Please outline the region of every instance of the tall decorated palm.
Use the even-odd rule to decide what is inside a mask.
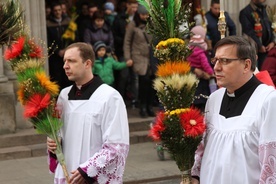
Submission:
[[[202,137],[205,127],[202,114],[198,109],[191,107],[198,82],[197,78],[190,70],[190,66],[186,59],[191,52],[187,43],[183,39],[185,35],[189,34],[189,26],[188,22],[190,11],[190,4],[182,5],[182,0],[137,0],[148,10],[150,17],[147,26],[148,30],[159,42],[155,47],[154,56],[160,60],[156,74],[157,77],[154,82],[154,87],[157,91],[158,97],[164,108],[164,111],[160,111],[157,115],[154,123],[150,131],[150,136],[156,141],[161,141],[163,146],[167,149],[173,159],[181,172],[183,183],[191,183],[190,171],[194,160],[194,153]]]
[[[25,25],[23,19],[23,12],[18,0],[7,0],[3,3],[0,3],[0,45],[2,46],[6,45],[9,47],[5,50],[4,59],[10,64],[11,68],[16,74],[19,86],[19,89],[17,93],[18,99],[24,109],[24,117],[28,119],[34,126],[37,132],[41,134],[44,134],[56,141],[57,145],[57,148],[55,152],[58,160],[62,167],[65,175],[67,183],[69,183],[69,175],[66,168],[65,161],[62,151],[61,144],[59,141],[58,135],[59,131],[63,124],[55,113],[55,100],[59,92],[59,86],[54,82],[50,81],[50,79],[47,75],[44,69],[44,64],[47,57],[43,57],[42,48],[35,43],[34,39],[31,39],[25,31]]]

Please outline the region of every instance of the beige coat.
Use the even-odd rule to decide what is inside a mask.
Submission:
[[[134,60],[133,61],[133,71],[139,75],[146,75],[147,70],[149,66],[150,55],[149,46],[146,40],[145,35],[146,35],[150,44],[152,40],[152,36],[148,34],[145,30],[146,26],[145,25],[141,25],[137,27],[135,25],[134,21],[133,21],[128,24],[124,40],[124,56],[126,61],[130,59]],[[146,33],[144,36],[144,32]]]

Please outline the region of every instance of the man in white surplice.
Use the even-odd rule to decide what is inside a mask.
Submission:
[[[120,94],[113,88],[103,83],[101,79],[92,73],[92,68],[95,57],[92,47],[88,44],[84,43],[74,43],[66,48],[64,59],[64,69],[67,76],[70,80],[76,83],[62,90],[58,98],[57,104],[57,108],[64,124],[60,132],[62,147],[68,172],[70,173],[70,183],[78,184],[93,183],[105,184],[107,183],[118,184],[122,182],[125,164],[129,149],[129,132],[126,108],[123,100]],[[47,138],[47,144],[49,152],[49,165],[50,171],[55,173],[54,183],[59,184],[65,184],[66,182],[63,171],[60,165],[57,161],[54,152],[56,145],[51,139]]]
[[[205,120],[207,127],[203,140],[198,147],[195,156],[195,162],[192,170],[193,184],[199,183],[199,179],[201,184],[263,184],[276,182],[276,92],[274,88],[261,83],[253,74],[256,67],[256,47],[252,39],[239,36],[229,36],[219,41],[215,47],[215,57],[211,61],[214,67],[217,83],[221,88],[211,94],[207,102],[205,113]]]

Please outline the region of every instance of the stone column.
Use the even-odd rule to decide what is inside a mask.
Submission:
[[[45,6],[45,0],[21,0],[22,7],[24,11],[25,23],[26,21],[27,28],[27,32],[30,36],[30,37],[35,39],[37,44],[41,45],[44,49],[44,53],[47,53],[47,40],[46,27]],[[24,119],[22,115],[23,113],[23,109],[21,104],[20,104],[17,100],[15,104],[16,112],[16,129],[23,129],[32,127],[32,124],[25,119]],[[16,95],[17,87],[17,82],[15,79],[14,84],[15,93]],[[45,70],[48,71],[48,65],[46,61],[45,64]],[[9,73],[8,69],[7,67],[7,72]],[[14,79],[10,78],[8,79],[12,80]]]
[[[15,102],[16,102],[14,94],[13,83],[9,81],[8,80],[7,76],[5,76],[4,71],[4,66],[5,64],[3,60],[3,57],[0,57],[0,107],[1,105],[0,112],[0,135],[3,134],[11,133],[15,132],[16,127],[15,118]],[[1,48],[0,51],[0,55],[3,56],[3,48]]]

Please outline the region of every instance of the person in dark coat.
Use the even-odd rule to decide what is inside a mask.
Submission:
[[[63,68],[63,58],[66,44],[62,37],[63,34],[69,25],[70,19],[67,15],[67,17],[62,16],[62,12],[61,5],[60,3],[53,3],[51,7],[51,15],[47,21],[47,37],[48,47],[50,48],[48,52],[49,58],[49,72],[51,80],[56,82],[60,86],[60,90],[72,84],[72,82],[68,80],[68,79]]]
[[[114,37],[114,44],[115,54],[120,62],[125,62],[123,47],[124,45],[124,39],[126,31],[127,26],[133,19],[134,15],[138,8],[138,2],[135,0],[127,0],[126,5],[126,9],[118,13],[114,21],[112,26],[112,30]],[[126,92],[128,87],[128,83],[130,80],[130,91],[131,91],[130,95],[132,99],[133,105],[138,102],[137,101],[135,92],[135,85],[133,81],[135,80],[135,76],[130,68],[126,68],[118,72],[117,70],[115,73],[115,86],[116,88],[125,99],[127,98]]]
[[[275,46],[274,39],[273,31],[271,26],[271,22],[269,21],[268,16],[266,10],[265,0],[251,0],[249,4],[245,8],[240,11],[239,20],[242,26],[242,32],[250,37],[257,43],[258,51],[258,68],[260,69],[262,68],[262,64],[264,61],[266,57],[268,52]]]
[[[83,41],[92,45],[92,46],[98,41],[103,41],[106,45],[109,50],[108,49],[109,52],[114,49],[113,48],[114,39],[113,36],[110,26],[106,23],[104,17],[104,13],[102,10],[98,10],[93,14],[90,25],[84,30]]]
[[[205,15],[206,18],[208,23],[207,26],[207,36],[212,42],[212,46],[214,49],[215,44],[221,39],[221,35],[218,29],[218,24],[220,13],[220,4],[219,0],[212,0],[210,9]],[[226,34],[231,35],[236,35],[236,28],[235,24],[227,12],[224,12],[226,23],[226,30],[227,28]]]

